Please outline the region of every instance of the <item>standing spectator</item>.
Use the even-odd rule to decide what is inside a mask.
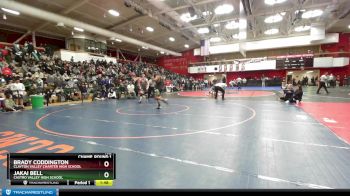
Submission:
[[[23,100],[25,93],[25,87],[23,83],[21,83],[19,79],[16,79],[16,81],[13,85],[14,89],[15,92],[13,92],[13,96],[16,101],[16,104],[22,106],[23,106]]]
[[[266,76],[265,78],[264,73],[261,78],[262,83],[262,87],[265,87],[266,86],[265,81],[266,83]]]
[[[238,90],[240,90],[242,85],[242,79],[239,77],[236,79],[237,83]]]
[[[330,74],[328,78],[328,86],[329,86],[333,88],[335,87],[335,78],[333,74]]]
[[[343,86],[345,86],[343,87],[348,86],[348,80],[347,75],[344,75],[343,82]]]
[[[205,88],[208,88],[208,80],[206,78],[204,81]]]
[[[243,81],[243,86],[246,86],[247,84],[247,79],[245,78],[243,78],[242,83]]]
[[[340,77],[341,76],[337,75],[336,80],[336,86],[339,87],[340,87]]]
[[[225,83],[226,85],[226,79],[225,75],[222,79],[222,83]]]

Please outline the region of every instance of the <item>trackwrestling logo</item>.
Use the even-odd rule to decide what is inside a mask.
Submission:
[[[1,188],[0,191],[2,194],[4,196],[38,196],[42,195],[49,196],[54,196],[58,195],[58,191],[55,189],[3,189],[2,192],[1,192]],[[0,195],[1,196],[1,194]]]

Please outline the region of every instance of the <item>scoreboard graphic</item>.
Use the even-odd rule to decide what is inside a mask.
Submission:
[[[276,68],[279,69],[296,69],[304,67],[309,67],[307,68],[313,67],[314,55],[312,54],[304,54],[302,55],[296,55],[278,56],[276,59]]]
[[[7,178],[11,186],[12,185],[48,185],[52,186],[56,185],[79,186],[112,186],[116,176],[116,169],[115,161],[117,156],[113,153],[90,153],[58,154],[42,154],[38,153],[32,154],[24,154],[12,153],[7,155],[8,166],[7,173]]]

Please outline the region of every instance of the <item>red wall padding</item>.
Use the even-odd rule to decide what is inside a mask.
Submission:
[[[350,52],[350,33],[340,33],[339,38],[339,43],[331,44],[327,44],[321,45],[321,49],[325,52]],[[338,55],[333,55],[336,56],[340,56]],[[345,55],[348,56],[350,55]]]
[[[338,75],[342,78],[345,76],[343,75],[350,76],[350,65],[348,65],[348,66],[340,68],[328,68],[320,69],[320,73],[321,75],[325,73],[326,72],[328,72],[330,75],[331,73],[336,76]]]
[[[190,63],[201,62],[203,61],[203,57],[199,56],[194,56],[193,51],[194,50],[189,50],[184,52],[183,52],[181,57],[168,56],[162,57],[157,60],[157,64],[173,72],[184,75],[188,75],[188,66]]]

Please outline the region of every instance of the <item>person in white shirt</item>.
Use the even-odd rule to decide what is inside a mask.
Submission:
[[[215,97],[216,100],[217,98],[218,92],[219,90],[222,94],[222,100],[224,100],[225,90],[226,86],[227,87],[226,83],[218,83],[214,85]]]
[[[6,88],[11,90],[12,94],[15,93],[16,89],[15,83],[13,83],[13,80],[9,80],[9,83]]]
[[[127,84],[127,88],[129,96],[132,96],[130,97],[135,98],[136,94],[135,91],[135,87],[133,83],[132,82],[129,82],[128,86]]]
[[[243,86],[246,86],[247,82],[247,79],[245,78],[243,78],[242,82],[243,80]]]
[[[242,85],[242,79],[239,77],[236,79],[237,83],[238,90],[240,90]]]
[[[11,86],[13,86],[13,97],[15,100],[17,105],[23,106],[23,97],[25,94],[25,87],[23,83],[22,84],[18,78],[15,83]]]
[[[328,76],[327,78],[328,73],[326,72],[325,74],[320,77],[319,87],[317,91],[317,94],[319,94],[320,89],[323,87],[328,95],[328,93],[329,93],[326,86],[327,80]]]
[[[262,87],[265,87],[266,85],[266,78],[263,74],[261,78],[262,83]]]
[[[234,87],[236,84],[237,83],[233,80],[232,80],[229,82],[230,86],[230,87]]]

